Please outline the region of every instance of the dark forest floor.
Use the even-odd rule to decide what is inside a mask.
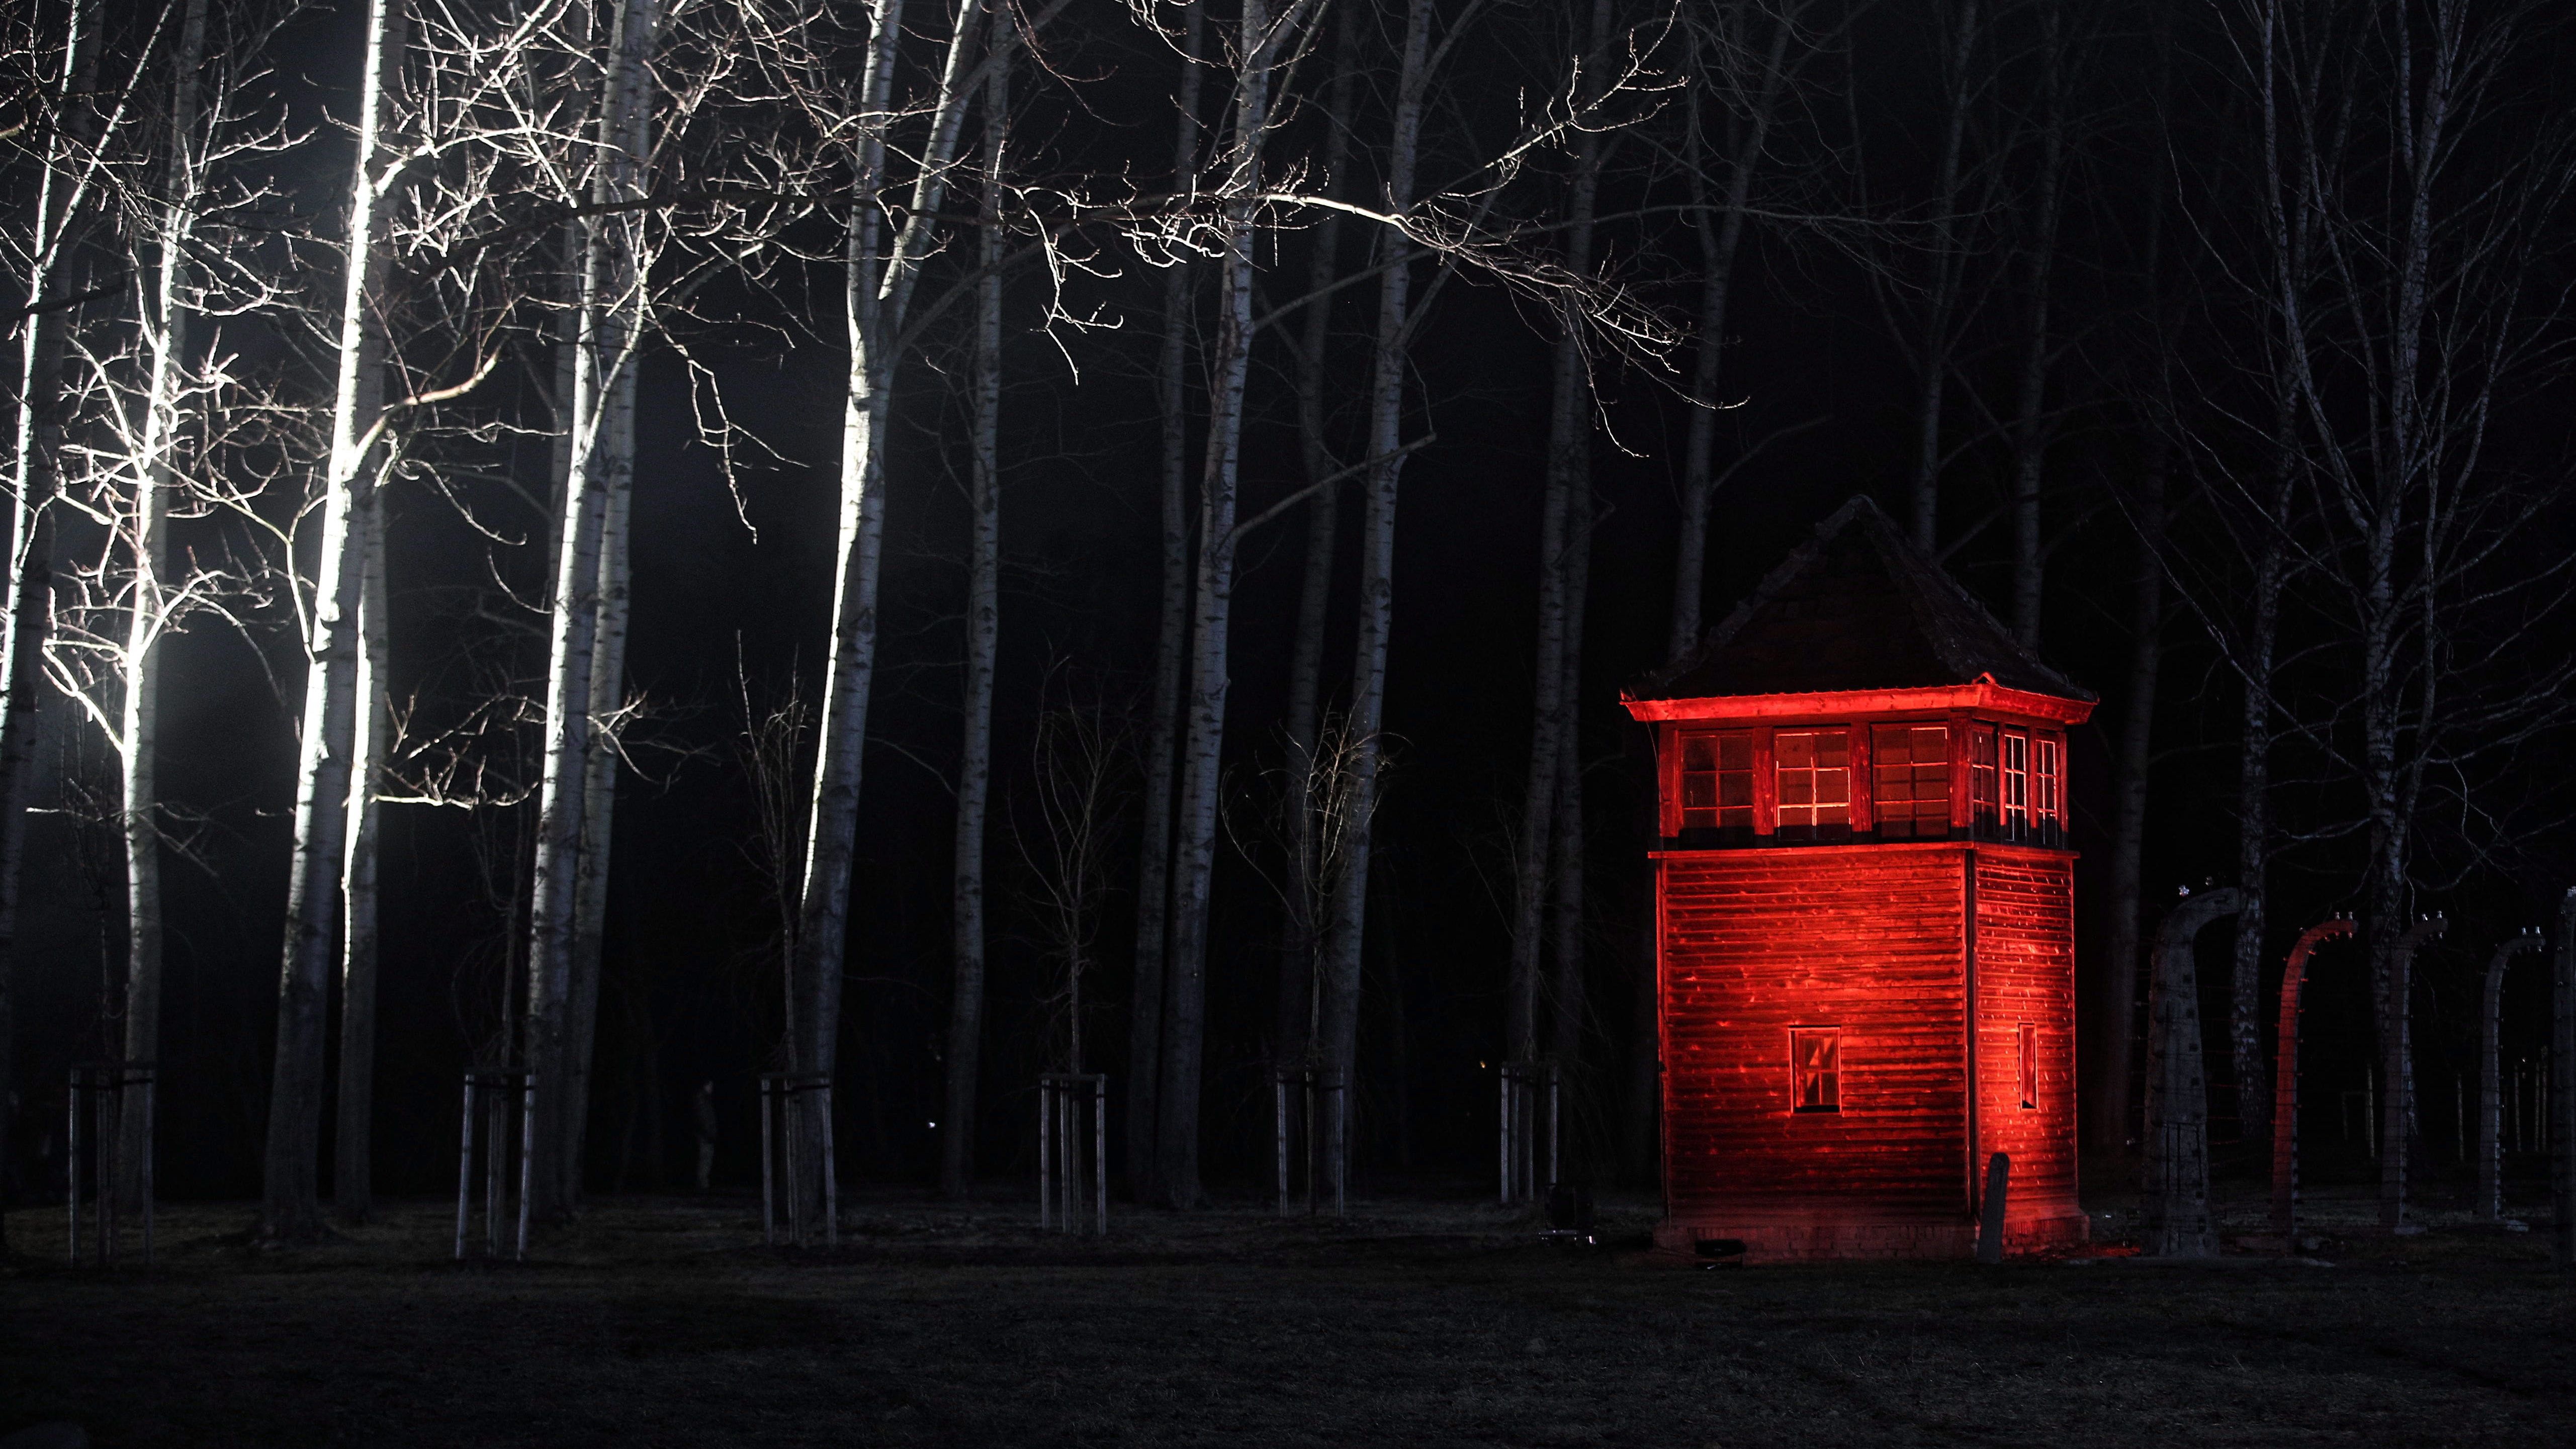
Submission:
[[[625,1198],[595,1204],[577,1228],[541,1239],[531,1265],[448,1262],[449,1205],[408,1201],[342,1242],[288,1254],[252,1253],[242,1204],[165,1209],[159,1267],[109,1275],[61,1268],[61,1209],[12,1212],[0,1291],[0,1434],[42,1419],[76,1420],[102,1445],[1535,1445],[2551,1445],[2576,1438],[2576,1298],[2546,1267],[2543,1235],[2483,1235],[2456,1223],[2408,1240],[2370,1235],[2359,1196],[2310,1204],[2327,1267],[2234,1260],[2220,1266],[1919,1264],[1710,1270],[1634,1247],[1568,1251],[1535,1244],[1530,1222],[1465,1202],[1363,1200],[1348,1224],[1281,1221],[1245,1206],[1189,1216],[1121,1211],[1105,1242],[1039,1238],[1026,1203],[955,1208],[881,1194],[844,1205],[854,1229],[836,1255],[758,1249],[756,1198]],[[1604,1211],[1633,1244],[1652,1216],[1640,1199]]]

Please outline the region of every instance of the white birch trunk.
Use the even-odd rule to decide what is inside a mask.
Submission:
[[[1383,725],[1388,649],[1393,614],[1394,532],[1402,466],[1401,435],[1411,302],[1408,239],[1393,229],[1378,232],[1378,312],[1371,361],[1367,457],[1376,460],[1366,471],[1352,705],[1345,726],[1357,820],[1347,833],[1346,853],[1336,877],[1324,970],[1329,985],[1318,1053],[1331,1079],[1344,1084],[1346,1101],[1354,1098],[1359,994]],[[1408,0],[1403,46],[1386,157],[1384,211],[1402,217],[1413,205],[1433,0]],[[1335,1199],[1345,1198],[1350,1154],[1346,1113],[1330,1115],[1323,1156]]]
[[[565,1074],[566,1139],[557,1161],[563,1203],[578,1203],[586,1148],[612,855],[616,785],[621,756],[607,724],[625,704],[624,667],[630,620],[632,495],[636,462],[636,405],[647,301],[640,213],[628,213],[603,224],[612,309],[621,315],[611,333],[622,346],[611,362],[592,464],[603,499],[593,607],[595,619],[587,707],[590,731],[583,763],[580,833],[575,875]],[[622,90],[608,114],[609,187],[618,199],[638,199],[648,192],[652,139],[649,59],[658,40],[658,5],[630,0],[623,18]]]
[[[346,826],[358,654],[356,632],[363,555],[353,534],[359,512],[371,506],[383,449],[385,339],[381,298],[390,261],[384,226],[392,206],[393,148],[386,133],[400,81],[407,15],[404,0],[370,0],[356,165],[352,183],[331,450],[324,476],[323,529],[315,575],[293,833],[294,839],[264,1171],[260,1235],[270,1241],[309,1241],[321,1232],[317,1157],[322,1097],[324,1015],[334,945],[334,912]]]
[[[13,1014],[12,996],[20,877],[36,721],[45,688],[43,650],[49,626],[54,544],[50,500],[59,485],[57,466],[62,444],[58,412],[68,326],[68,247],[82,209],[82,187],[74,182],[72,160],[96,132],[96,114],[78,99],[94,90],[99,25],[97,0],[73,0],[66,19],[64,61],[51,98],[65,124],[48,146],[30,251],[29,300],[39,308],[23,321],[12,486],[8,592],[0,680],[0,1098],[12,1078]],[[0,1111],[0,1156],[8,1150],[6,1113]]]
[[[797,1071],[831,1072],[837,1059],[844,962],[868,704],[877,635],[876,609],[884,525],[884,434],[899,358],[893,355],[918,272],[940,224],[938,214],[965,109],[962,83],[978,29],[981,0],[957,4],[924,156],[909,212],[890,254],[881,254],[876,191],[885,173],[886,146],[874,119],[889,115],[903,0],[875,0],[861,108],[871,122],[855,156],[854,200],[844,245],[845,304],[850,350],[845,393],[833,623],[819,723],[793,970],[796,1030],[791,1045]],[[803,1094],[796,1129],[801,1135],[798,1190],[816,1213],[824,1200],[821,1163],[824,1134],[829,1131],[817,1094]]]
[[[345,918],[341,983],[342,1010],[334,1159],[334,1216],[344,1223],[363,1224],[372,1216],[372,1095],[377,1028],[379,780],[390,733],[390,701],[387,694],[389,647],[385,569],[385,506],[378,491],[354,521],[364,536],[351,545],[360,551],[359,609],[351,770],[346,803],[346,844],[342,875]]]
[[[1202,487],[1186,742],[1183,748],[1169,970],[1169,1014],[1164,1026],[1158,1153],[1159,1185],[1170,1206],[1193,1209],[1203,1201],[1198,1162],[1200,1090],[1203,1063],[1208,924],[1228,675],[1227,663],[1242,422],[1251,346],[1254,244],[1262,146],[1270,126],[1270,75],[1287,21],[1274,28],[1266,0],[1245,0],[1241,11],[1236,113],[1226,190],[1219,335],[1211,367],[1210,415]]]
[[[991,773],[991,725],[998,643],[999,508],[998,437],[1001,384],[1002,239],[1000,207],[1009,100],[1007,63],[991,69],[986,82],[984,179],[979,206],[977,305],[972,403],[973,432],[962,739],[957,794],[953,901],[954,961],[940,1188],[948,1197],[963,1197],[971,1190],[986,959],[985,895],[985,840]]]
[[[540,773],[538,829],[531,878],[527,1061],[536,1078],[529,1213],[539,1219],[558,1219],[571,1211],[579,1179],[581,1107],[586,1051],[576,1038],[575,920],[594,731],[593,698],[602,603],[605,520],[612,483],[609,438],[620,392],[624,392],[631,438],[631,371],[641,317],[635,213],[594,218],[582,227],[582,285],[570,466],[563,498],[550,622],[543,765]],[[643,158],[633,147],[641,140],[658,9],[653,0],[628,0],[619,8],[603,83],[599,159],[591,193],[595,205],[623,203],[641,195]]]
[[[1190,271],[1175,264],[1165,274],[1164,327],[1157,367],[1157,398],[1161,427],[1160,533],[1162,580],[1144,785],[1130,1029],[1129,1077],[1125,1149],[1130,1194],[1142,1202],[1160,1196],[1155,1183],[1165,977],[1170,918],[1175,770],[1187,636],[1190,571],[1187,507],[1186,412]],[[1205,7],[1193,2],[1186,7],[1173,171],[1175,191],[1193,187],[1198,163]]]
[[[127,880],[128,949],[123,1054],[128,1063],[155,1061],[159,1051],[163,946],[160,844],[157,820],[158,639],[163,624],[167,515],[192,319],[187,254],[196,203],[198,170],[193,160],[206,23],[206,0],[188,0],[174,54],[168,203],[163,216],[155,304],[159,335],[152,339],[143,453],[132,527],[132,607],[123,662],[124,696],[120,721],[122,830]],[[140,1205],[151,1137],[140,1086],[128,1090],[119,1119],[118,1196],[130,1206]]]

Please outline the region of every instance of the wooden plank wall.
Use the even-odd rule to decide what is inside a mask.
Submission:
[[[1662,858],[1663,967],[1668,1200],[1677,1216],[1700,1206],[1809,1205],[1827,1214],[1860,1210],[1877,1219],[1957,1220],[1968,1208],[1964,971],[1967,846],[1941,843],[1671,853]],[[1788,1031],[1799,1025],[1841,1028],[1843,1109],[1838,1113],[1793,1113]]]
[[[1977,981],[1980,1162],[1997,1150],[2012,1155],[2010,1207],[2013,1219],[2076,1212],[2076,1112],[2072,874],[2073,857],[2056,851],[1981,845],[1976,852]],[[2035,1109],[2020,1106],[2020,1025],[2037,1026],[2039,1096]]]

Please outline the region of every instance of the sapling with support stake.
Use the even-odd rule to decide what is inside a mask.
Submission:
[[[515,1223],[511,1255],[516,1261],[526,1258],[529,1221],[529,1170],[533,1159],[524,1146],[534,1126],[537,1084],[534,1072],[512,1069],[480,1069],[464,1074],[453,1257],[460,1261],[466,1257],[475,1172],[478,1115],[490,1119],[484,1147],[484,1253],[491,1258],[501,1256],[504,1213],[509,1201],[507,1166],[515,1161],[518,1171]],[[518,1151],[512,1151],[511,1119],[517,1117]]]
[[[130,1204],[138,1212],[143,1264],[151,1267],[154,1255],[155,1197],[153,1167],[158,1069],[151,1061],[80,1064],[70,1068],[65,1161],[68,1263],[77,1267],[82,1259],[83,1117],[95,1123],[91,1139],[92,1243],[97,1267],[116,1268],[122,1239],[121,1209]],[[139,1155],[139,1162],[126,1163],[127,1154]]]

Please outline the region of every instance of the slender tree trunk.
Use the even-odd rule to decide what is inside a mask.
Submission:
[[[1533,1060],[1539,1051],[1539,982],[1556,806],[1562,791],[1560,752],[1567,748],[1569,652],[1579,659],[1579,642],[1572,641],[1571,560],[1575,545],[1574,496],[1589,485],[1590,428],[1585,406],[1587,376],[1575,318],[1568,307],[1553,354],[1547,470],[1539,549],[1538,631],[1531,748],[1515,882],[1515,913],[1506,1016],[1509,1055],[1515,1060]],[[1587,268],[1602,149],[1601,137],[1587,129],[1578,135],[1570,186],[1567,266],[1579,275]],[[1608,0],[1594,0],[1590,54],[1599,57],[1608,25]]]
[[[1130,1193],[1141,1202],[1161,1197],[1155,1174],[1172,866],[1174,785],[1184,662],[1188,639],[1189,541],[1187,512],[1186,379],[1189,334],[1189,268],[1175,264],[1164,274],[1164,325],[1157,370],[1157,399],[1161,425],[1161,593],[1144,785],[1131,1011],[1126,1157]],[[1185,8],[1173,189],[1192,188],[1198,163],[1205,7],[1193,2]]]
[[[1187,734],[1183,748],[1170,962],[1169,1016],[1165,1020],[1157,1150],[1161,1189],[1173,1207],[1194,1208],[1203,1201],[1198,1158],[1209,912],[1228,676],[1228,647],[1243,409],[1251,351],[1255,237],[1261,149],[1269,128],[1271,70],[1286,39],[1274,27],[1266,0],[1243,0],[1232,154],[1226,192],[1219,335],[1211,375],[1210,421],[1202,477],[1199,563],[1196,577]]]
[[[2131,600],[2131,647],[2126,705],[2115,747],[2109,934],[2090,997],[2094,1008],[2098,1069],[2090,1099],[2096,1105],[2092,1131],[2098,1150],[2127,1156],[2130,1080],[2143,947],[2141,874],[2156,693],[2161,662],[2164,579],[2160,556],[2165,520],[2165,480],[2162,457],[2152,457],[2137,514],[2139,553]]]
[[[280,1242],[310,1241],[322,1231],[318,1192],[318,1138],[321,1113],[325,1003],[334,945],[333,909],[343,863],[358,655],[356,629],[364,550],[353,533],[380,480],[387,344],[381,308],[390,255],[383,231],[392,203],[392,147],[385,133],[400,77],[407,18],[403,0],[371,0],[361,98],[360,131],[352,190],[332,446],[324,481],[323,530],[316,570],[294,823],[294,843],[265,1161],[261,1237]]]
[[[2296,461],[2291,436],[2296,417],[2288,380],[2276,380],[2280,404],[2276,416],[2276,470],[2271,513],[2261,524],[2268,532],[2258,555],[2244,651],[2239,792],[2238,875],[2242,901],[2233,956],[2230,1033],[2240,1135],[2247,1141],[2268,1140],[2272,1104],[2262,1043],[2262,1021],[2268,870],[2272,841],[2270,799],[2274,668],[2281,598],[2287,571],[2287,540]]]
[[[361,568],[351,771],[346,804],[346,850],[341,877],[346,913],[343,937],[341,1038],[334,1163],[334,1215],[345,1224],[365,1223],[372,1215],[372,1094],[377,1027],[379,780],[390,731],[387,669],[389,648],[385,570],[385,503],[379,491],[359,515]]]
[[[1978,41],[1978,0],[1961,0],[1945,63],[1946,90],[1943,141],[1935,200],[1931,270],[1926,298],[1918,384],[1916,460],[1912,488],[1916,540],[1926,551],[1937,548],[1939,483],[1943,463],[1941,417],[1954,340],[1951,332],[1966,260],[1966,246],[1958,232],[1968,118],[1978,90],[1971,77]]]
[[[100,13],[94,0],[72,0],[66,20],[63,66],[51,97],[62,128],[48,144],[29,256],[28,298],[40,308],[22,322],[14,471],[11,483],[10,575],[5,626],[5,693],[0,693],[0,1100],[11,1080],[13,1033],[12,992],[20,879],[38,710],[45,690],[43,647],[49,626],[54,544],[51,500],[59,486],[58,463],[63,444],[60,410],[66,342],[73,315],[63,304],[71,294],[72,244],[79,231],[84,185],[73,176],[80,151],[97,137],[97,112],[83,100],[94,91]],[[7,1160],[7,1112],[0,1111],[0,1160]]]
[[[596,984],[576,982],[576,917],[596,722],[593,711],[605,580],[613,575],[605,550],[606,516],[618,466],[611,434],[623,430],[626,469],[631,473],[631,372],[640,321],[639,216],[630,212],[596,216],[585,225],[579,367],[576,373],[571,467],[564,498],[551,623],[544,757],[531,900],[528,1061],[537,1079],[530,1213],[539,1218],[561,1218],[573,1209],[579,1183],[590,1030],[595,1030]],[[599,160],[591,197],[601,207],[627,203],[642,195],[644,121],[658,9],[653,0],[625,0],[618,12],[603,87]]]
[[[985,176],[979,207],[979,279],[972,404],[973,445],[962,742],[957,794],[954,871],[954,973],[948,1051],[941,1184],[945,1196],[964,1197],[971,1187],[985,974],[984,851],[991,768],[991,725],[998,643],[999,513],[998,439],[1001,374],[1002,308],[1000,202],[1009,105],[1007,64],[996,64],[985,83]]]
[[[1584,832],[1583,781],[1584,765],[1581,748],[1583,628],[1587,602],[1593,514],[1588,455],[1569,499],[1566,573],[1567,618],[1554,847],[1551,861],[1554,873],[1551,921],[1554,977],[1550,994],[1553,1013],[1547,1048],[1568,1074],[1579,1064],[1585,1008]]]
[[[1324,968],[1327,977],[1319,1054],[1329,1079],[1342,1084],[1346,1101],[1355,1096],[1359,989],[1365,938],[1392,617],[1396,510],[1404,454],[1400,451],[1408,341],[1412,327],[1408,239],[1393,229],[1377,234],[1378,307],[1371,363],[1366,471],[1352,704],[1344,727],[1351,754],[1351,808],[1359,812],[1337,873]],[[1434,0],[1408,0],[1403,46],[1386,157],[1383,208],[1388,215],[1404,216],[1413,204]],[[1350,1153],[1345,1120],[1329,1116],[1323,1154],[1330,1191],[1346,1197]],[[1398,1128],[1400,1156],[1406,1120],[1400,1107]],[[1404,1030],[1400,1014],[1395,1029],[1400,1054]]]
[[[1338,274],[1340,213],[1326,210],[1313,225],[1302,336],[1296,350],[1295,385],[1302,460],[1308,486],[1321,488],[1309,505],[1307,538],[1291,660],[1286,718],[1287,852],[1285,906],[1277,987],[1274,1059],[1278,1064],[1318,1067],[1316,1035],[1323,1015],[1321,959],[1331,911],[1329,869],[1316,839],[1322,657],[1339,534],[1340,488],[1324,482],[1338,470],[1325,434],[1325,398],[1332,299],[1322,294]],[[1352,82],[1359,65],[1352,8],[1337,13],[1334,65],[1325,103],[1328,126],[1321,180],[1326,196],[1339,196],[1350,131]],[[1291,1153],[1290,1141],[1273,1144],[1281,1161]],[[1273,1130],[1294,1129],[1282,1119]]]
[[[2040,170],[2030,257],[2029,293],[2013,429],[2013,627],[2018,641],[2035,650],[2040,636],[2044,570],[2041,497],[2050,429],[2045,416],[2046,387],[2052,350],[2050,309],[2060,218],[2066,145],[2066,126],[2063,67],[2063,23],[2056,0],[2039,0],[2042,37],[2039,49],[2043,111]]]
[[[1322,655],[1339,534],[1340,488],[1324,485],[1308,505],[1308,528],[1289,674],[1289,696],[1285,722],[1287,779],[1291,796],[1285,813],[1290,857],[1276,1009],[1276,1059],[1283,1064],[1306,1063],[1313,1052],[1317,963],[1328,902],[1322,899],[1314,827],[1317,740],[1320,728]],[[1325,435],[1325,397],[1332,301],[1322,294],[1338,274],[1340,213],[1326,210],[1312,226],[1307,300],[1294,371],[1303,471],[1309,487],[1322,486],[1338,469]],[[1358,66],[1352,10],[1345,7],[1338,15],[1335,65],[1325,104],[1329,123],[1321,179],[1325,196],[1337,196],[1346,157],[1352,80]]]
[[[587,705],[590,728],[583,758],[582,815],[575,869],[565,1071],[566,1137],[557,1165],[563,1204],[578,1203],[587,1136],[614,836],[615,794],[622,754],[610,725],[626,702],[624,663],[631,616],[631,518],[636,456],[636,408],[646,300],[641,213],[627,213],[606,222],[602,239],[610,284],[607,300],[617,319],[608,333],[619,349],[610,357],[592,464],[602,497],[601,538],[590,602],[594,617]],[[652,114],[649,63],[659,36],[659,0],[628,0],[619,21],[619,88],[602,121],[607,190],[615,200],[633,201],[648,193]]]
[[[605,496],[598,578],[594,600],[596,619],[589,701],[592,730],[585,757],[580,851],[576,862],[566,1098],[570,1124],[562,1187],[567,1202],[577,1202],[586,1144],[602,978],[620,749],[611,723],[626,702],[624,665],[631,613],[631,530],[636,376],[631,364],[611,387],[599,464]]]
[[[1722,208],[1711,207],[1703,162],[1704,142],[1695,111],[1685,133],[1685,173],[1694,206],[1692,221],[1702,260],[1699,332],[1690,397],[1692,403],[1683,470],[1682,512],[1666,658],[1677,659],[1697,642],[1701,628],[1707,540],[1714,482],[1714,436],[1720,399],[1718,390],[1732,277],[1754,176],[1761,160],[1785,76],[1787,48],[1794,25],[1794,13],[1773,17],[1773,30],[1752,115],[1731,122],[1730,169]],[[1700,44],[1695,30],[1690,33],[1695,59]]]
[[[167,208],[163,214],[155,306],[160,335],[152,351],[141,477],[137,488],[131,547],[135,579],[124,662],[125,688],[120,726],[122,826],[127,882],[128,945],[123,1056],[129,1062],[153,1062],[159,1054],[163,948],[160,842],[157,818],[158,640],[164,623],[167,515],[180,422],[178,399],[188,363],[192,315],[188,255],[199,176],[193,161],[206,24],[206,0],[189,0],[182,15],[174,59]],[[118,1196],[129,1206],[140,1205],[152,1146],[142,1088],[128,1089],[119,1119]]]
[[[921,265],[931,248],[965,110],[962,83],[980,31],[981,0],[957,0],[912,202],[890,252],[881,254],[876,191],[885,173],[885,143],[876,123],[891,111],[903,0],[875,0],[861,107],[869,128],[856,148],[854,193],[844,250],[845,303],[851,351],[846,383],[833,621],[822,703],[793,969],[796,1030],[791,1046],[796,1071],[830,1073],[838,1060],[840,1014],[869,692],[873,677],[884,524],[884,434],[899,359],[894,354]],[[797,1190],[816,1214],[824,1204],[823,1150],[830,1127],[817,1094],[803,1094],[795,1129],[800,1135]]]

